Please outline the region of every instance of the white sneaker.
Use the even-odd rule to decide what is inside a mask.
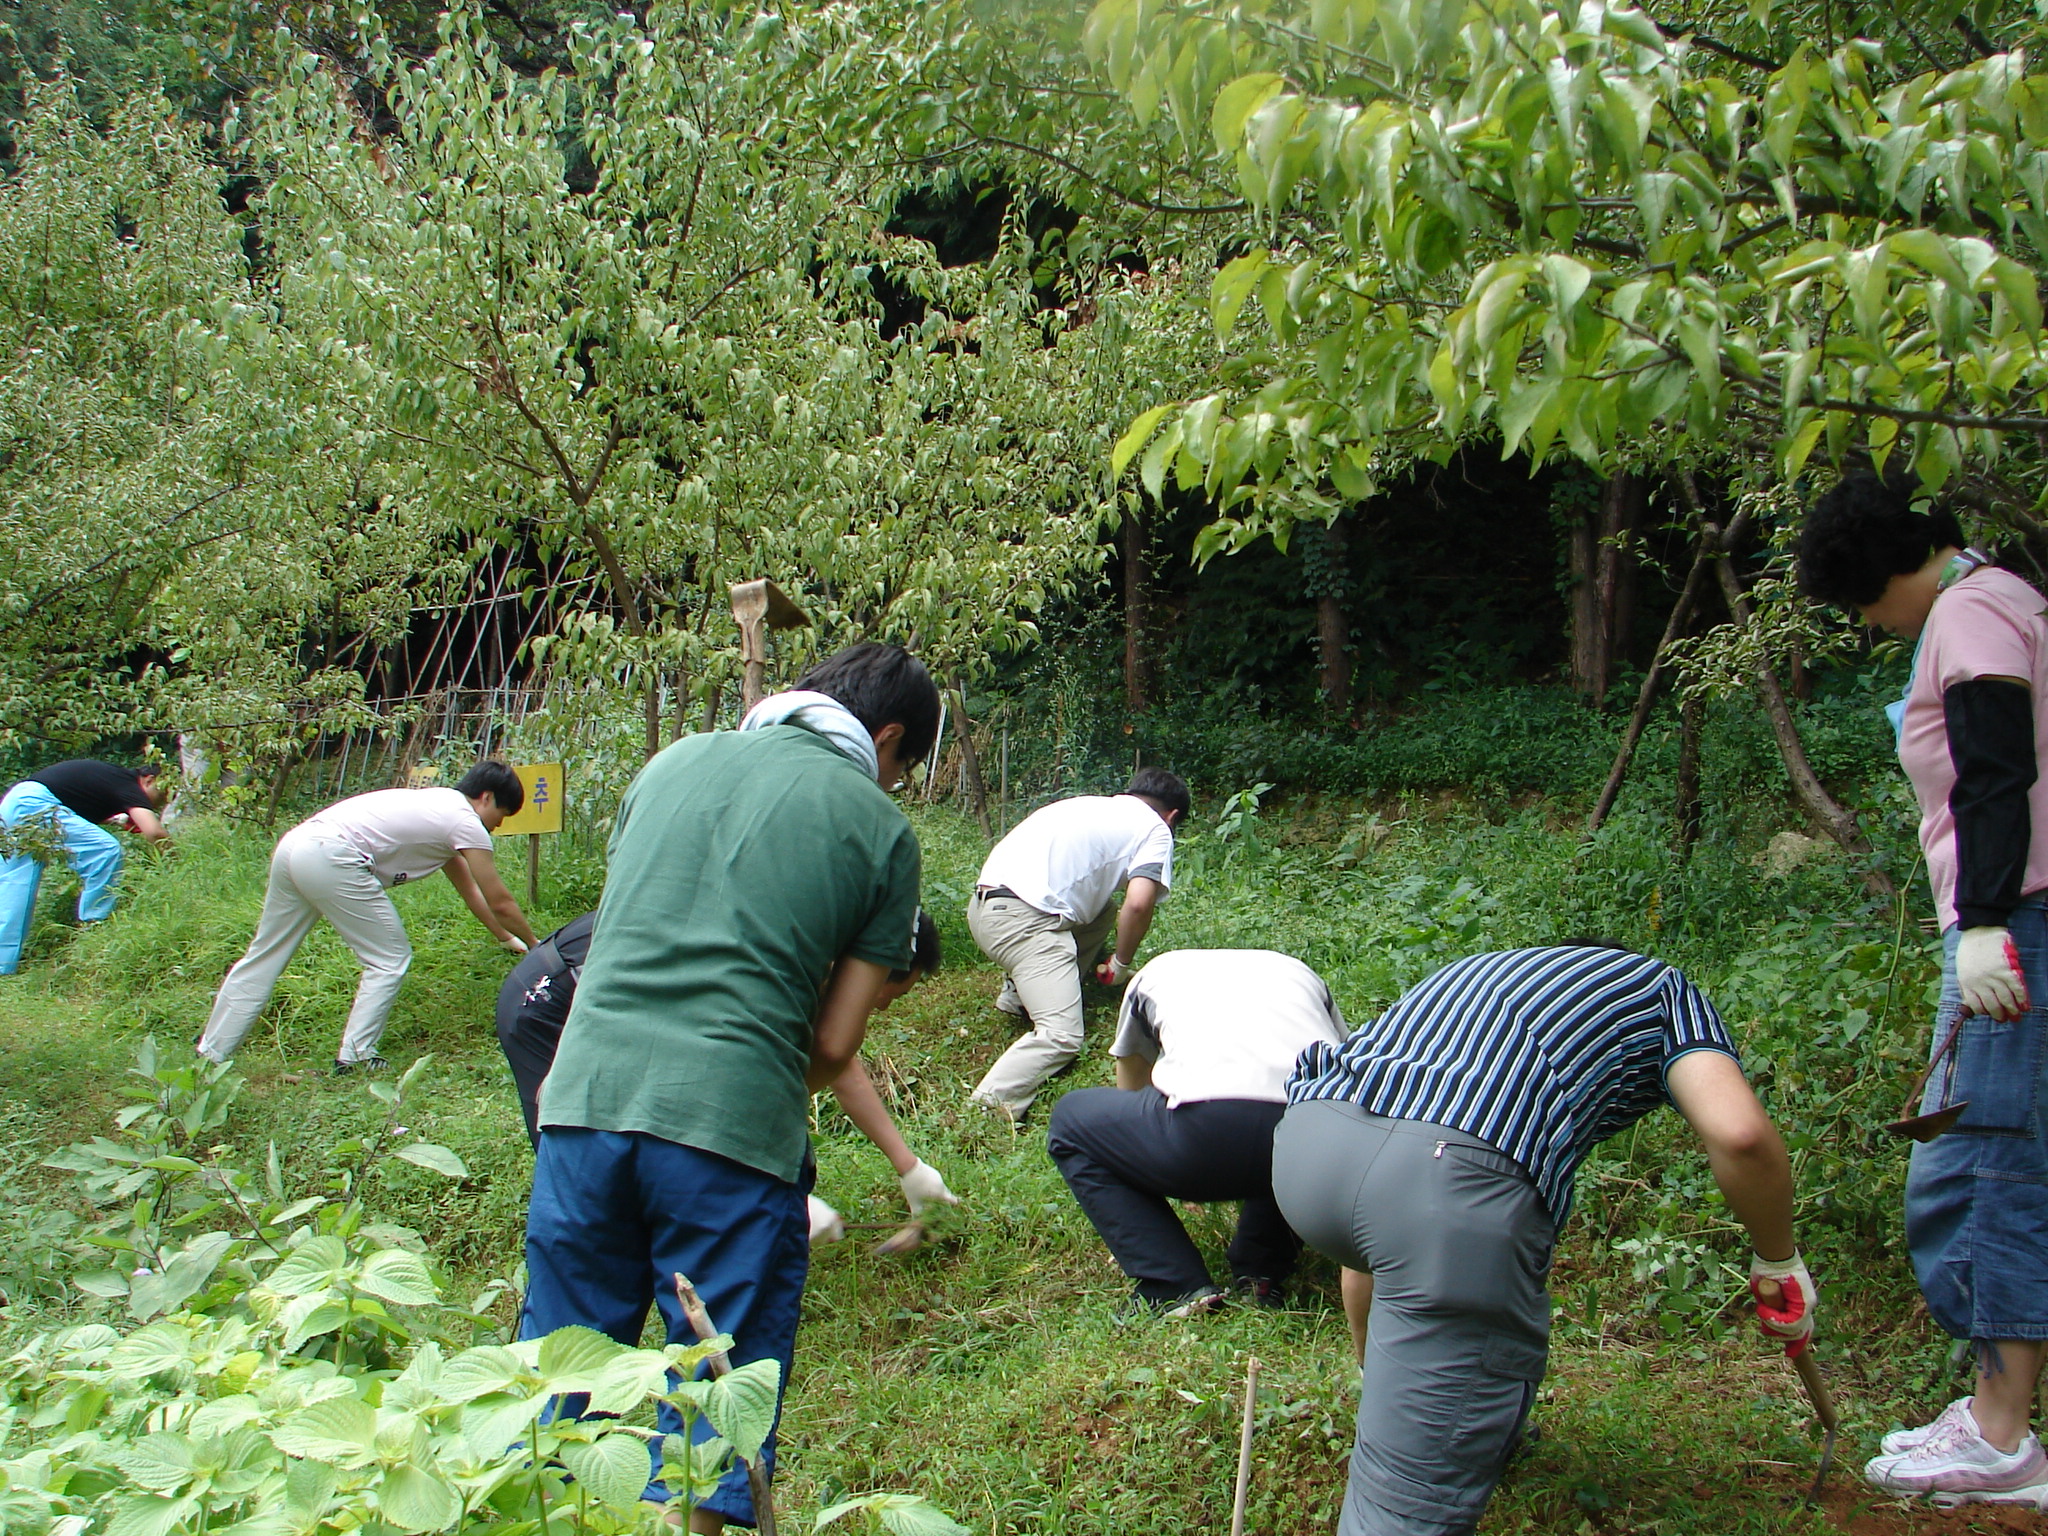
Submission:
[[[995,1002],[995,1007],[1005,1014],[1028,1021],[1028,1013],[1012,983],[1007,978]]]
[[[1920,1427],[1900,1430],[1886,1434],[1881,1441],[1881,1452],[1887,1456],[1894,1456],[1917,1448],[1944,1426],[1957,1420],[1958,1416],[1969,1412],[1974,1398],[1967,1396],[1949,1403],[1935,1419]]]
[[[2012,1454],[2001,1453],[1983,1438],[1972,1413],[1965,1412],[1945,1424],[1937,1424],[1919,1445],[1899,1454],[1877,1456],[1866,1465],[1864,1476],[1872,1486],[1893,1494],[1930,1496],[1937,1505],[1950,1506],[1973,1502],[2020,1504],[2048,1510],[2048,1455],[2031,1433]]]

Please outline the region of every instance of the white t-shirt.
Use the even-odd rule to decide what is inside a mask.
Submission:
[[[490,848],[491,839],[469,799],[452,787],[377,790],[345,799],[313,815],[295,830],[337,839],[364,856],[382,886],[393,887],[436,872],[461,850]]]
[[[1164,819],[1146,802],[1132,795],[1074,797],[1049,804],[1030,815],[1000,841],[984,863],[976,884],[982,888],[1007,888],[1028,905],[1076,923],[1087,923],[1104,913],[1114,892],[1133,877],[1149,878],[1170,887],[1173,836]]]
[[[1299,959],[1269,950],[1190,950],[1168,951],[1147,962],[1127,984],[1112,1055],[1145,1057],[1153,1062],[1152,1081],[1173,1109],[1184,1103],[1226,1099],[1286,1103],[1286,1083],[1301,1052],[1318,1041],[1341,1046],[1349,1033],[1325,981]]]

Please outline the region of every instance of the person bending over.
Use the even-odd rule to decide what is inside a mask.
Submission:
[[[718,1328],[734,1337],[733,1363],[776,1358],[787,1386],[808,1257],[808,1095],[837,1081],[859,1053],[869,1016],[892,971],[909,968],[920,877],[920,850],[907,820],[886,791],[934,745],[939,697],[923,665],[899,647],[862,643],[813,667],[792,691],[762,700],[736,730],[684,737],[651,759],[626,791],[611,838],[607,876],[586,963],[538,1107],[540,1136],[525,1240],[529,1285],[520,1333],[530,1339],[576,1324],[637,1344],[650,1303],[660,1307],[671,1343],[695,1338],[674,1294],[674,1275],[689,1276]],[[755,1522],[744,1472],[736,1467],[691,1517],[698,1532]],[[646,1498],[667,1501],[657,1458]],[[679,1416],[664,1404],[661,1428],[680,1433]]]
[[[539,1148],[538,1097],[553,1061],[587,956],[596,912],[582,915],[542,939],[516,965],[501,988],[496,1011],[496,1032],[515,1082],[530,1142]],[[958,1204],[939,1172],[912,1154],[868,1076],[858,1056],[830,1086],[847,1118],[888,1158],[915,1219],[932,1203]],[[909,967],[891,970],[871,1010],[879,1013],[940,967],[942,956],[937,926],[926,912],[919,910]],[[813,1195],[809,1204],[813,1240],[830,1241],[844,1235],[837,1213]]]
[[[1287,1080],[1301,1052],[1316,1042],[1341,1043],[1345,1024],[1323,979],[1298,959],[1268,950],[1177,950],[1158,955],[1135,974],[1125,992],[1115,1042],[1117,1088],[1070,1091],[1059,1099],[1050,1118],[1048,1148],[1060,1172],[1135,1290],[1134,1305],[1183,1316],[1210,1309],[1225,1299],[1168,1200],[1243,1202],[1228,1256],[1234,1285],[1250,1299],[1272,1306],[1293,1270],[1301,1244],[1273,1201],[1271,1173],[1272,1134],[1285,1106]]]
[[[49,829],[82,882],[76,910],[80,922],[97,922],[111,914],[124,858],[122,844],[106,826],[128,829],[154,844],[166,844],[167,834],[157,814],[165,802],[158,769],[150,765],[136,771],[97,759],[61,761],[12,786],[0,800],[0,833],[21,833],[38,822]],[[15,973],[31,921],[42,875],[42,862],[26,849],[0,861],[0,975]]]
[[[1482,954],[1431,975],[1340,1046],[1312,1045],[1296,1068],[1273,1144],[1274,1192],[1283,1215],[1308,1243],[1342,1264],[1345,1309],[1362,1362],[1361,1399],[1339,1536],[1463,1536],[1474,1529],[1521,1431],[1546,1365],[1551,1310],[1546,1281],[1557,1231],[1570,1212],[1574,1171],[1593,1147],[1669,1101],[1703,1141],[1714,1180],[1752,1241],[1751,1283],[1763,1328],[1796,1355],[1811,1335],[1815,1292],[1793,1241],[1793,1184],[1784,1144],[1744,1078],[1730,1035],[1704,994],[1669,964],[1621,949],[1575,945]]]
[[[2048,748],[2048,605],[2036,588],[1969,547],[1952,512],[1913,507],[1917,484],[1850,476],[1815,504],[1802,531],[1797,558],[1807,594],[1858,613],[1863,621],[1917,642],[1905,697],[1889,708],[1901,762],[1920,805],[1920,836],[1943,933],[1943,970],[1932,1041],[1950,1048],[1926,1087],[1921,1113],[1968,1103],[1950,1131],[1913,1147],[1904,1197],[1908,1251],[1930,1313],[1944,1330],[1977,1345],[1975,1394],[1950,1404],[1931,1424],[1889,1435],[1865,1477],[1886,1492],[2048,1507],[2048,1458],[2031,1428],[2034,1401],[2048,1349],[2048,1011],[2032,1000],[2048,997],[2048,779],[2039,770]]]
[[[1078,1057],[1084,1034],[1081,980],[1114,928],[1112,953],[1095,975],[1106,985],[1119,985],[1131,971],[1159,899],[1170,886],[1174,829],[1188,814],[1192,802],[1185,782],[1166,770],[1148,768],[1137,771],[1125,791],[1115,796],[1076,796],[1047,805],[1026,818],[999,842],[982,867],[967,915],[975,943],[1006,972],[996,1007],[1026,1021],[1030,1029],[999,1058],[972,1093],[975,1099],[1021,1122],[1043,1084]],[[1120,908],[1113,900],[1119,887],[1126,891]]]
[[[506,948],[521,954],[534,942],[534,930],[498,874],[491,848],[491,831],[523,805],[524,790],[515,772],[502,762],[486,761],[475,766],[455,787],[393,788],[357,795],[329,806],[284,834],[274,850],[261,918],[247,951],[227,972],[198,1045],[199,1055],[223,1063],[240,1048],[291,958],[318,918],[326,917],[358,959],[363,971],[337,1054],[335,1072],[378,1071],[388,1065],[377,1049],[413,952],[389,889],[443,870],[479,922]]]

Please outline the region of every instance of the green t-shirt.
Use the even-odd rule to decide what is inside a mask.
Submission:
[[[806,1152],[808,1095],[804,1082],[822,984],[843,954],[898,970],[908,966],[920,886],[920,850],[905,816],[876,782],[823,738],[796,725],[686,737],[651,759],[625,793],[610,844],[608,873],[587,960],[539,1106],[540,1124],[649,1134],[720,1155],[793,1183]]]

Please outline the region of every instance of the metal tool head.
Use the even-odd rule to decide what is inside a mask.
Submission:
[[[1839,1427],[1839,1417],[1809,1344],[1791,1359],[1823,1431],[1824,1439],[1816,1475],[1806,1495],[1808,1504],[1818,1505],[1834,1455]]]
[[[1890,1135],[1923,1143],[1930,1142],[1952,1129],[1969,1105],[1969,1100],[1963,1100],[1931,1112],[1904,1117],[1886,1125],[1885,1130]]]
[[[897,1256],[914,1252],[923,1246],[928,1236],[928,1229],[923,1222],[914,1221],[903,1226],[888,1237],[875,1244],[872,1251],[876,1256]]]
[[[1806,1494],[1806,1503],[1817,1507],[1821,1503],[1823,1488],[1829,1472],[1835,1451],[1838,1431],[1835,1426],[1827,1426],[1824,1431],[1824,1438],[1820,1459],[1814,1480]]]

